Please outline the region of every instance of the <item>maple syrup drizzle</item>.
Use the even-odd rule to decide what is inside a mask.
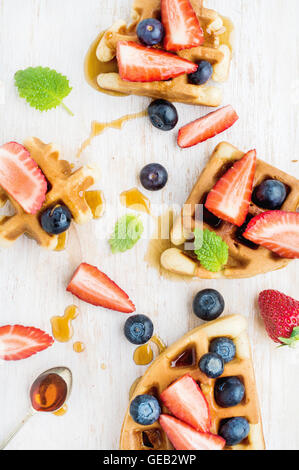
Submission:
[[[74,352],[79,353],[81,353],[85,351],[85,344],[82,342],[78,341],[73,344],[73,348]]]
[[[135,351],[133,357],[133,359],[136,365],[147,365],[152,362],[154,356],[153,351],[150,344],[148,343],[146,344],[138,347]]]
[[[55,249],[55,251],[59,252],[64,250],[66,246],[68,236],[68,232],[67,231],[58,235],[57,245]]]
[[[51,412],[57,411],[63,406],[67,396],[67,384],[59,374],[51,373],[46,375],[42,376],[35,380],[32,386],[30,391],[30,395],[32,406],[36,411]]]
[[[62,416],[66,414],[68,410],[68,408],[67,404],[64,404],[60,409],[52,413],[56,416]]]
[[[145,212],[150,215],[150,200],[144,195],[136,188],[132,188],[131,190],[125,191],[121,193],[120,198],[121,204],[130,209],[140,212]]]
[[[220,16],[222,20],[225,31],[219,36],[220,44],[221,45],[227,45],[230,49],[232,52],[232,40],[233,32],[235,28],[233,23],[228,17]]]
[[[106,129],[111,128],[121,130],[124,124],[129,121],[144,117],[147,115],[147,110],[138,113],[129,114],[117,119],[110,122],[106,122],[102,123],[97,121],[93,121],[91,125],[91,132],[89,138],[84,141],[79,150],[77,154],[78,159],[82,153],[91,143],[93,139],[103,133]]]
[[[99,190],[92,190],[90,191],[86,191],[85,194],[85,199],[91,210],[94,218],[97,219],[101,217],[104,213],[105,209],[105,198],[103,192]]]
[[[131,400],[136,389],[136,388],[142,377],[138,377],[138,379],[137,377],[131,386],[129,392],[129,400]]]
[[[72,324],[72,321],[78,317],[79,313],[78,307],[72,305],[67,307],[63,316],[55,316],[51,318],[52,332],[55,339],[60,342],[68,342],[73,336],[74,332]]]

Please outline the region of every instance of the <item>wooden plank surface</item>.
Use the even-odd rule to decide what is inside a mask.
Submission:
[[[298,353],[284,349],[278,350],[267,337],[256,308],[256,296],[262,289],[275,288],[298,298],[298,262],[293,262],[286,270],[246,280],[177,282],[160,278],[157,271],[147,267],[143,260],[150,234],[151,222],[143,240],[130,253],[111,255],[107,240],[117,216],[124,211],[119,205],[119,192],[138,185],[137,174],[144,164],[156,161],[166,166],[169,171],[169,183],[164,190],[150,196],[156,213],[160,210],[158,204],[182,204],[216,144],[224,139],[244,150],[256,147],[259,157],[298,177],[298,147],[299,59],[298,0],[209,0],[207,5],[232,18],[236,28],[235,50],[230,81],[225,86],[225,102],[234,105],[240,116],[239,122],[223,135],[189,150],[180,151],[175,144],[176,132],[164,133],[154,129],[146,118],[129,123],[122,131],[110,130],[95,140],[82,157],[82,162],[95,162],[101,167],[102,175],[99,187],[104,190],[108,205],[105,216],[99,221],[72,230],[69,248],[63,253],[53,253],[41,250],[30,240],[22,239],[9,249],[0,249],[0,324],[16,324],[33,325],[51,333],[50,318],[63,313],[64,308],[75,301],[82,312],[74,324],[75,332],[74,339],[86,343],[86,352],[74,354],[71,342],[65,344],[57,343],[49,350],[22,362],[0,362],[0,441],[23,416],[28,405],[27,393],[30,382],[38,373],[52,366],[65,365],[73,369],[74,387],[69,403],[69,411],[65,416],[39,415],[32,419],[10,445],[9,449],[117,449],[121,425],[128,401],[128,391],[135,378],[141,375],[144,369],[135,365],[132,358],[134,348],[126,340],[122,332],[125,315],[90,306],[76,300],[65,291],[66,283],[81,260],[97,265],[127,291],[136,304],[137,312],[147,314],[153,319],[157,333],[169,344],[200,323],[192,313],[191,304],[193,296],[200,288],[211,287],[220,290],[226,301],[226,313],[240,313],[248,317],[257,382],[263,417],[266,442],[269,449],[298,449]],[[120,99],[97,93],[85,83],[83,71],[83,59],[91,41],[117,18],[128,18],[131,0],[0,0],[0,78],[5,88],[5,104],[0,104],[0,143],[13,140],[21,142],[31,134],[59,145],[65,158],[74,160],[79,146],[88,135],[92,120],[109,121],[125,114],[143,110],[149,102],[147,98],[129,97]],[[17,96],[12,77],[17,70],[32,65],[51,66],[69,77],[73,90],[65,102],[76,114],[72,119],[62,108],[41,115]],[[207,109],[178,105],[181,125],[205,113]]]

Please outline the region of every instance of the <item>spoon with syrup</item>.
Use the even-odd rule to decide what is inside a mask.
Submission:
[[[30,398],[31,404],[27,414],[25,417],[12,433],[0,444],[0,450],[3,450],[19,431],[28,420],[35,414],[39,412],[49,412],[53,413],[61,409],[70,396],[72,385],[72,374],[69,368],[63,367],[57,367],[48,370],[39,375],[32,384],[30,390]]]

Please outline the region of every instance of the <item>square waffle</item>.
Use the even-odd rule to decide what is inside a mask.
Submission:
[[[193,252],[174,248],[165,251],[161,257],[162,266],[171,271],[176,273],[210,279],[219,278],[246,278],[283,268],[289,263],[289,259],[282,258],[264,247],[255,245],[238,236],[238,227],[212,216],[212,221],[205,217],[204,211],[203,223],[196,220],[196,205],[203,204],[208,193],[219,179],[235,161],[243,157],[244,153],[228,143],[222,142],[216,148],[206,167],[197,181],[186,202],[182,213],[175,222],[171,235],[171,242],[178,247],[190,239],[190,234],[198,224],[202,224],[204,229],[213,230],[226,242],[229,248],[229,257],[227,265],[220,272],[212,273],[202,268],[196,257],[192,259]],[[277,179],[286,185],[288,192],[287,198],[280,209],[284,211],[296,211],[299,206],[299,181],[294,177],[283,172],[261,160],[257,160],[254,187],[258,185],[266,178]],[[249,218],[264,211],[251,202],[249,210]]]
[[[73,172],[71,164],[64,160],[59,160],[59,151],[51,144],[45,144],[36,138],[30,138],[24,144],[33,159],[37,164],[45,176],[49,187],[45,201],[40,211],[33,215],[25,212],[22,208],[10,195],[0,188],[0,207],[4,206],[9,200],[15,212],[13,215],[2,217],[0,221],[0,245],[5,246],[12,244],[20,236],[24,234],[33,239],[40,245],[45,248],[55,250],[59,244],[59,235],[51,235],[44,231],[40,223],[40,218],[41,214],[47,207],[54,206],[58,203],[64,203],[69,209],[75,222],[79,224],[84,224],[93,218],[93,214],[85,195],[85,191],[96,182],[99,176],[98,170],[89,166],[84,166]]]
[[[138,383],[133,393],[132,399],[141,394],[154,394],[158,400],[161,393],[174,381],[188,373],[199,383],[209,405],[212,424],[211,432],[217,434],[220,426],[221,420],[239,416],[244,417],[249,421],[250,431],[248,437],[238,445],[225,449],[242,450],[263,450],[265,446],[260,412],[251,355],[249,339],[246,332],[247,324],[245,317],[238,315],[230,315],[203,325],[191,331],[165,350],[153,363]],[[243,381],[245,388],[245,397],[239,405],[228,408],[220,408],[214,400],[214,391],[215,379],[211,379],[201,372],[198,366],[199,359],[208,352],[210,343],[215,337],[226,336],[233,340],[236,346],[236,356],[234,360],[226,364],[222,377],[237,376]],[[172,446],[158,422],[148,426],[142,426],[136,423],[131,417],[128,409],[124,421],[121,434],[120,446],[121,450],[172,450]],[[181,366],[172,366],[185,351],[192,359],[191,363]],[[162,406],[162,413],[168,413],[168,409]]]
[[[170,80],[144,83],[121,80],[119,73],[105,73],[99,75],[97,79],[100,88],[116,92],[146,96],[197,105],[218,106],[222,103],[222,90],[214,86],[201,85],[201,86],[189,84],[186,74]],[[212,79],[216,82],[224,82],[228,78],[232,54],[229,39],[230,34],[224,26],[222,18],[214,11],[202,7],[202,0],[190,0],[194,10],[204,31],[205,41],[202,46],[177,52],[180,57],[195,62],[205,60],[209,61],[213,67]],[[104,33],[98,45],[96,54],[99,62],[109,62],[115,58],[117,43],[121,40],[138,42],[136,31],[139,22],[148,18],[160,18],[161,0],[134,0],[132,14],[132,22],[128,27],[124,21],[118,21]],[[225,37],[226,41],[221,39]]]

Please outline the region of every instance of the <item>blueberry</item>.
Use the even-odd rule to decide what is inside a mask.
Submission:
[[[247,419],[240,417],[234,417],[234,418],[223,420],[220,426],[219,435],[226,440],[226,446],[233,446],[238,444],[244,440],[248,436],[250,428]]]
[[[222,374],[224,370],[224,362],[222,358],[216,354],[214,353],[208,353],[204,355],[200,358],[199,365],[199,369],[206,375],[210,378],[217,378],[222,375]]]
[[[260,185],[255,188],[252,197],[253,202],[258,206],[265,209],[274,210],[280,209],[286,198],[287,194],[286,186],[281,182],[277,180],[269,179],[263,181]]]
[[[140,179],[142,186],[148,190],[155,191],[162,189],[166,184],[168,180],[168,173],[166,169],[161,165],[156,163],[146,165],[141,171],[140,174]]]
[[[193,301],[193,310],[196,316],[203,320],[208,321],[214,320],[219,317],[222,313],[225,305],[224,300],[221,294],[217,291],[213,289],[205,289],[199,292],[198,292]]]
[[[151,46],[161,43],[163,39],[164,35],[164,28],[162,24],[159,20],[152,18],[148,18],[150,19],[145,19],[138,24],[137,31],[137,35],[140,42],[146,45]]]
[[[214,393],[216,402],[219,406],[224,408],[236,406],[244,399],[245,389],[243,384],[238,377],[225,377],[217,380],[215,386]]]
[[[48,208],[42,213],[41,218],[41,224],[43,229],[48,233],[52,235],[57,235],[67,231],[70,225],[72,217],[71,213],[67,207],[62,205],[56,205],[56,206]]]
[[[159,129],[164,131],[168,131],[174,128],[178,121],[178,114],[176,109],[174,105],[168,101],[161,99],[157,99],[150,104],[148,108],[148,114],[150,119],[153,126]]]
[[[223,359],[224,363],[227,363],[231,361],[235,358],[236,350],[236,348],[234,342],[230,339],[226,337],[218,337],[220,338],[215,338],[210,344],[209,351],[213,353],[217,354]]]
[[[211,77],[213,72],[213,70],[212,66],[209,61],[201,60],[198,65],[198,69],[194,72],[188,75],[189,82],[192,84],[197,85],[201,85],[205,84]]]
[[[143,395],[139,395],[135,397],[130,406],[130,414],[133,420],[138,424],[147,426],[152,424],[158,420],[161,413],[161,409],[158,400],[154,396],[145,394]]]
[[[153,334],[153,329],[154,329],[152,321],[145,315],[140,314],[138,315],[134,315],[128,318],[125,323],[124,328],[124,333],[127,339],[132,343],[138,345],[144,344],[150,340]]]

